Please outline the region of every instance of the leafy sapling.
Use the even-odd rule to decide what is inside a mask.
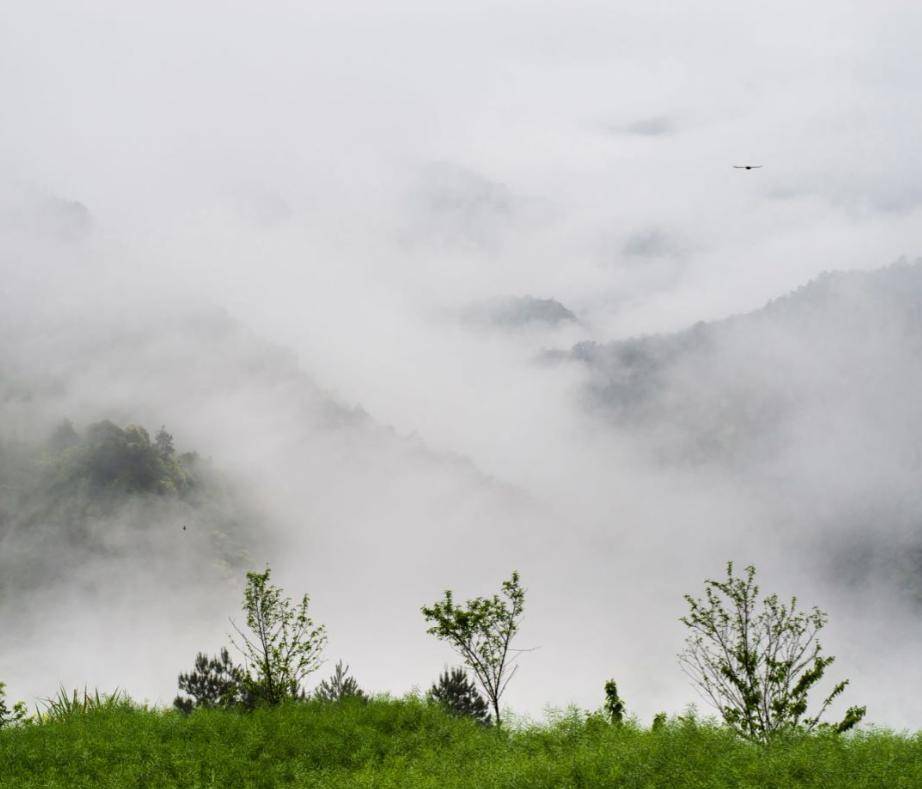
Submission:
[[[327,639],[325,627],[314,623],[309,614],[309,597],[305,594],[295,607],[289,598],[283,596],[280,588],[270,584],[270,570],[268,566],[263,573],[248,572],[243,605],[248,633],[231,621],[238,638],[231,637],[232,644],[243,656],[245,663],[245,689],[255,703],[277,704],[287,699],[303,696],[303,681],[322,664],[321,655]]]
[[[486,598],[480,597],[469,600],[463,605],[456,604],[452,592],[447,589],[442,600],[421,609],[425,619],[431,625],[427,632],[449,643],[475,675],[491,705],[497,726],[501,726],[500,699],[518,667],[517,660],[522,650],[512,648],[511,644],[519,629],[524,607],[525,590],[520,585],[518,572],[513,572],[509,580],[503,582],[501,594]]]
[[[849,680],[839,681],[813,713],[808,713],[808,697],[835,658],[823,656],[818,634],[827,622],[827,615],[815,607],[808,612],[798,610],[796,597],[786,604],[773,594],[759,602],[759,588],[755,582],[755,567],[747,567],[743,578],[735,576],[730,561],[724,580],[706,580],[704,600],[685,595],[690,611],[681,620],[690,630],[684,651],[678,656],[683,669],[704,697],[715,706],[729,727],[745,739],[765,743],[781,732],[793,730],[811,731],[821,727],[841,733],[855,726],[864,716],[866,707],[850,707],[841,721],[835,724],[822,724],[821,719],[833,700],[845,690]]]

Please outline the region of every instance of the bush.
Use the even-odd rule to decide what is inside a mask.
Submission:
[[[26,710],[24,702],[17,702],[13,704],[12,708],[8,707],[6,700],[5,687],[5,683],[0,682],[0,728],[23,721],[26,717]]]

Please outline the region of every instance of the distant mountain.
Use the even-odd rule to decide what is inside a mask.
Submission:
[[[752,313],[696,325],[675,334],[647,336],[606,343],[581,342],[568,351],[548,353],[547,360],[576,362],[588,371],[587,403],[593,411],[643,439],[656,454],[671,461],[762,461],[798,442],[807,430],[842,416],[834,427],[837,435],[865,430],[893,439],[893,448],[915,455],[916,438],[922,441],[922,399],[917,396],[922,379],[922,262],[897,264],[883,270],[825,273],[806,285]]]
[[[922,604],[922,367],[922,262],[900,263],[881,270],[828,273],[751,313],[697,325],[677,333],[605,343],[583,342],[566,351],[547,353],[548,361],[580,365],[586,372],[585,407],[639,454],[666,468],[704,471],[732,481],[735,492],[751,503],[751,515],[780,540],[795,541],[840,588],[875,589],[886,583]],[[739,525],[743,535],[754,520]]]
[[[554,327],[560,324],[576,323],[577,319],[573,313],[557,300],[536,298],[529,295],[516,297],[512,296],[495,299],[474,305],[465,311],[463,317],[470,322],[512,328],[531,326]]]

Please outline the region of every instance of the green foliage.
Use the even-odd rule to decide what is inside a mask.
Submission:
[[[446,590],[442,600],[421,609],[426,621],[431,624],[427,632],[449,643],[474,673],[492,706],[497,726],[501,725],[499,701],[518,666],[516,660],[521,650],[512,650],[511,643],[519,628],[524,608],[525,590],[520,586],[518,572],[513,572],[509,580],[503,582],[501,594],[488,598],[479,597],[467,601],[463,607],[454,603],[452,591]]]
[[[432,685],[427,694],[427,699],[442,706],[450,714],[456,716],[467,716],[485,725],[489,725],[491,721],[488,704],[480,694],[475,684],[471,681],[463,668],[457,667],[440,674],[438,682]]]
[[[240,640],[231,638],[233,644],[244,657],[246,675],[244,680],[245,692],[257,703],[274,704],[303,695],[302,682],[321,665],[321,654],[327,639],[324,625],[315,625],[308,614],[309,598],[306,593],[296,607],[289,598],[283,596],[281,589],[269,583],[271,570],[267,567],[263,573],[247,572],[243,604],[248,634],[231,622]]]
[[[606,682],[604,687],[605,697],[604,708],[609,717],[610,721],[614,724],[621,724],[624,718],[625,706],[623,700],[620,698],[615,680],[611,679]]]
[[[838,682],[814,714],[808,714],[808,696],[835,658],[823,656],[818,634],[827,621],[827,615],[815,607],[809,612],[798,611],[796,597],[784,605],[776,595],[766,596],[758,608],[759,587],[755,584],[755,567],[747,566],[744,578],[735,577],[730,561],[724,581],[706,580],[704,601],[685,595],[690,611],[681,621],[691,630],[679,659],[683,668],[697,687],[717,708],[727,725],[741,737],[765,743],[781,733],[799,729],[810,731],[821,725],[820,720],[832,701],[844,691],[848,681]],[[864,717],[866,707],[850,707],[842,721],[830,727],[840,733],[852,728]]]
[[[174,700],[174,708],[188,714],[195,708],[228,708],[249,706],[249,698],[246,692],[246,672],[240,667],[232,663],[227,648],[222,648],[218,657],[209,658],[205,653],[196,654],[193,672],[181,673],[178,678],[178,688],[190,697],[177,696]]]
[[[171,435],[161,428],[153,442],[144,427],[132,425],[121,428],[110,421],[106,420],[89,425],[81,439],[69,423],[57,428],[49,444],[57,453],[55,459],[59,489],[72,489],[83,485],[96,492],[145,493],[159,494],[183,493],[191,489],[195,483],[192,467],[193,455],[176,456]]]
[[[5,683],[0,682],[0,728],[21,722],[26,719],[26,708],[24,702],[15,702],[11,708],[6,703]]]
[[[320,701],[331,702],[339,702],[349,699],[353,699],[363,701],[367,701],[367,696],[360,688],[356,680],[349,675],[349,666],[343,664],[342,660],[338,660],[333,673],[329,678],[322,681],[314,691],[314,698]]]
[[[706,789],[910,789],[922,786],[922,737],[862,731],[842,736],[827,732],[781,738],[765,749],[741,739],[724,727],[686,718],[666,721],[656,733],[628,723],[611,727],[596,717],[573,712],[549,724],[495,732],[468,719],[449,716],[436,705],[409,699],[396,701],[373,700],[366,704],[330,704],[313,701],[260,708],[245,716],[220,709],[199,709],[190,715],[133,709],[100,710],[36,725],[0,729],[0,788],[5,789],[121,789],[127,787],[202,789],[209,787],[367,789],[535,789],[564,787]]]
[[[44,700],[45,710],[37,710],[36,723],[47,723],[51,721],[60,721],[72,716],[85,715],[95,712],[134,708],[133,704],[127,694],[117,689],[112,694],[101,694],[97,688],[92,695],[85,689],[81,692],[75,688],[71,694],[62,686],[54,697]]]

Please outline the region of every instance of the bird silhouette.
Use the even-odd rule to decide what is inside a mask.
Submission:
[[[734,165],[733,168],[736,169],[744,169],[748,170],[755,169],[759,169],[763,167],[763,165]]]

